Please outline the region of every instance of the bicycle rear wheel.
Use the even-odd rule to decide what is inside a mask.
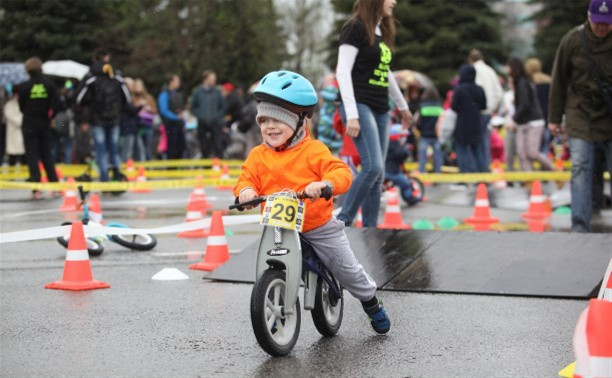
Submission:
[[[104,249],[103,244],[94,239],[87,238],[85,239],[89,256],[99,256],[103,253]],[[63,236],[57,237],[57,241],[63,246],[67,249],[69,242],[69,238],[68,234]],[[67,225],[71,225],[73,222],[64,222],[61,226]]]
[[[331,296],[334,295],[329,286],[329,285],[323,278],[319,277],[317,283],[315,302],[315,306],[311,312],[312,318],[315,326],[320,334],[326,337],[330,337],[335,336],[338,332],[342,323],[343,315],[344,300],[342,296],[336,300],[332,300]],[[338,281],[334,279],[334,281],[338,287],[342,290]]]

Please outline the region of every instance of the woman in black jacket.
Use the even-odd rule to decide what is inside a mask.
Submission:
[[[459,74],[459,84],[454,92],[451,108],[457,113],[456,125],[453,135],[460,173],[487,172],[488,170],[485,157],[483,153],[480,123],[480,112],[486,108],[486,97],[483,89],[475,83],[476,70],[471,64],[465,64],[460,67]]]
[[[523,62],[519,59],[515,57],[510,57],[507,63],[508,71],[509,75],[513,81],[515,90],[515,113],[513,119],[516,124],[510,127],[516,127],[516,148],[522,171],[532,171],[532,161],[538,161],[544,169],[550,170],[554,170],[554,166],[547,156],[539,151],[540,143],[545,123],[541,107],[533,84],[526,74],[524,68]]]

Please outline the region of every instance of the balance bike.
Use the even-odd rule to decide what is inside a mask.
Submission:
[[[303,301],[305,310],[310,310],[314,324],[320,334],[327,337],[335,336],[340,328],[343,316],[344,301],[340,284],[318,258],[312,246],[300,236],[299,231],[303,222],[304,206],[300,199],[309,198],[304,195],[297,195],[293,192],[280,192],[271,195],[259,197],[247,202],[234,204],[229,208],[243,210],[245,206],[253,206],[266,202],[262,216],[263,230],[259,244],[256,268],[256,280],[252,291],[250,309],[252,326],[257,340],[262,349],[273,356],[284,356],[290,353],[297,341],[299,335],[301,319],[301,311],[298,295],[301,279],[304,283]],[[331,197],[331,188],[327,187],[323,189],[323,197],[328,201]]]

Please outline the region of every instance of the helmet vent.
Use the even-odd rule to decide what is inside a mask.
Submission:
[[[292,78],[294,79],[298,79],[299,76],[297,75],[293,75]]]
[[[261,84],[264,84],[267,79],[267,77],[265,77],[261,82]]]
[[[281,89],[284,90],[291,86],[293,84],[290,82],[288,82],[284,84]]]
[[[282,72],[278,74],[278,77],[282,77],[282,76],[286,75],[286,72]]]

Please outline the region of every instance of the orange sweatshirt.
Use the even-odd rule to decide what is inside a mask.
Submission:
[[[329,181],[333,186],[333,195],[345,193],[349,189],[352,179],[352,175],[347,165],[339,159],[332,156],[328,148],[320,141],[311,139],[307,134],[302,141],[295,146],[282,152],[278,152],[262,144],[253,149],[242,166],[242,172],[234,189],[234,193],[237,197],[242,189],[249,187],[260,195],[267,195],[287,189],[297,192],[303,191],[310,182],[321,181]],[[326,224],[331,219],[334,202],[320,198],[314,201],[305,199],[305,217],[303,233]]]

